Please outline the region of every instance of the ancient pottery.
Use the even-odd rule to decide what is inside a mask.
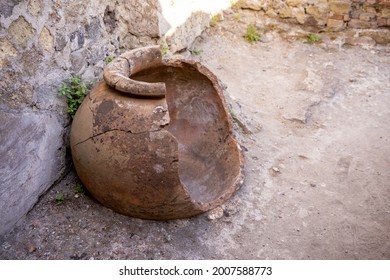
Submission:
[[[222,88],[216,76],[199,63],[192,61],[163,59],[158,45],[134,50],[124,53],[104,68],[104,79],[93,88],[78,110],[74,118],[71,131],[71,151],[76,170],[81,180],[93,196],[104,205],[122,214],[140,218],[162,220],[189,217],[211,209],[223,203],[239,188],[243,180],[243,156],[239,145],[234,137],[230,120],[223,96]]]

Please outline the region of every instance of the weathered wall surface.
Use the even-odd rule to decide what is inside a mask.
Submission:
[[[238,7],[264,12],[268,16],[289,20],[294,23],[315,27],[319,30],[337,31],[346,30],[354,30],[350,37],[368,36],[372,37],[377,43],[382,44],[390,43],[390,34],[389,30],[390,24],[390,1],[382,0],[238,0]]]
[[[81,75],[86,80],[97,80],[101,78],[105,58],[141,46],[156,44],[162,40],[167,41],[173,51],[185,48],[208,26],[211,13],[230,5],[230,0],[206,1],[183,0],[179,1],[163,0],[149,0],[141,1],[117,0],[113,1],[93,0],[80,1],[72,0],[1,0],[0,5],[0,185],[0,235],[9,230],[37,201],[40,195],[62,176],[66,169],[66,151],[70,121],[66,109],[66,100],[58,94],[59,85],[73,74]],[[177,21],[175,15],[180,15],[181,21]]]

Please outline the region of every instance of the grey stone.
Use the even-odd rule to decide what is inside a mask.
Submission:
[[[106,27],[107,32],[109,33],[113,32],[116,26],[115,15],[115,10],[110,8],[111,7],[107,6],[104,13],[103,20],[104,23]]]
[[[56,112],[58,115],[61,125],[65,127],[69,124],[67,109],[66,98],[60,95],[58,90],[60,85],[52,85],[49,80],[48,82],[37,87],[35,91],[36,95],[35,106],[40,110],[46,110]],[[64,73],[57,71],[59,73],[55,73],[58,78],[58,80],[63,79]],[[55,70],[52,71],[55,72]]]
[[[40,69],[42,65],[43,56],[40,53],[35,47],[33,47],[23,53],[21,61],[23,71],[22,71],[25,76],[26,74],[29,78],[37,74]]]
[[[209,14],[201,11],[197,11],[192,13],[190,17],[181,25],[176,28],[174,33],[167,35],[165,39],[168,45],[176,45],[176,51],[182,50],[188,47],[195,39],[198,36],[203,32],[203,30],[209,26],[210,18]]]
[[[71,50],[74,51],[83,48],[85,40],[84,36],[84,32],[80,27],[79,29],[71,33],[69,37],[71,44]]]
[[[55,50],[58,51],[62,51],[65,47],[67,43],[67,37],[62,33],[64,32],[59,32],[56,34],[55,41]]]
[[[90,52],[88,53],[87,62],[91,65],[95,65],[99,62],[104,60],[106,56],[107,49],[104,47],[95,47],[97,48],[92,48]]]
[[[102,32],[102,28],[101,27],[99,18],[92,18],[89,24],[87,24],[85,28],[86,30],[86,36],[91,40],[97,40],[100,36]]]
[[[0,3],[0,15],[5,17],[6,18],[12,15],[13,8],[21,2],[23,1],[21,0],[2,0]]]
[[[86,50],[84,49],[82,49],[71,53],[70,56],[71,65],[72,65],[70,70],[75,73],[77,73],[82,70],[86,63]]]
[[[55,115],[51,113],[39,113],[27,112],[9,113],[0,111],[0,137],[1,141],[0,152],[0,198],[0,235],[4,234],[12,228],[20,218],[21,218],[31,209],[38,200],[39,196],[49,188],[55,180],[61,176],[65,157],[65,150],[63,146],[62,132],[63,128],[60,124]]]

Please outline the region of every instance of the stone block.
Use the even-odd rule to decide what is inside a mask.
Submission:
[[[277,14],[274,10],[275,9],[269,9],[268,11],[267,9],[266,15],[272,18],[277,18],[278,15]]]
[[[375,7],[370,6],[366,6],[364,9],[364,11],[368,13],[377,14],[377,12],[375,8]]]
[[[159,22],[158,13],[161,12],[161,8],[157,0],[134,1],[122,0],[118,0],[114,10],[117,27],[116,29],[119,35],[125,37],[129,31],[133,35],[139,36],[160,37],[164,34],[160,34]]]
[[[306,13],[313,16],[318,19],[324,19],[326,18],[328,13],[328,9],[327,7],[315,6],[307,6],[305,9]]]
[[[351,18],[354,19],[359,19],[359,18],[362,13],[362,11],[360,10],[353,10],[350,14]]]
[[[375,19],[376,18],[376,14],[370,13],[361,13],[359,16],[359,20],[366,21],[370,21]]]
[[[292,8],[290,7],[285,7],[279,10],[279,16],[282,18],[289,18],[293,17],[293,15]]]
[[[305,10],[303,7],[296,7],[298,8],[293,8],[292,11],[293,17],[295,17],[300,24],[304,24],[305,23],[308,16],[306,15]]]
[[[70,55],[71,69],[70,67],[71,72],[76,73],[80,72],[83,68],[84,67],[86,66],[87,52],[85,49],[81,49],[71,53]]]
[[[8,30],[9,35],[11,36],[13,42],[22,48],[26,48],[27,46],[28,41],[35,35],[36,31],[28,21],[22,16],[21,16],[12,22]]]
[[[6,18],[7,18],[12,15],[13,8],[21,2],[24,0],[1,0],[0,3],[0,15],[5,17]]]
[[[0,40],[0,68],[1,68],[5,65],[6,61],[9,57],[16,57],[17,55],[17,51],[9,41],[5,38],[1,39]]]
[[[390,44],[390,30],[388,29],[383,29],[385,30],[381,30],[365,31],[361,32],[361,36],[368,36],[372,38],[376,41],[377,44]]]
[[[377,23],[375,22],[369,22],[355,19],[351,19],[348,24],[348,27],[356,29],[370,29],[377,28]]]
[[[58,32],[55,37],[55,50],[58,51],[62,51],[68,43],[67,38],[64,33],[65,32]]]
[[[101,36],[102,32],[102,27],[99,18],[92,18],[90,22],[85,26],[86,35],[90,40],[94,41],[98,39]]]
[[[21,73],[25,76],[29,77],[28,80],[39,75],[38,71],[41,70],[41,65],[43,58],[41,51],[34,47],[31,48],[26,50],[22,53],[21,58],[19,61],[21,66],[23,70]],[[31,81],[29,84],[32,85]]]
[[[286,0],[286,4],[289,6],[294,7],[298,7],[303,6],[303,3],[304,5],[306,1],[304,0]]]
[[[39,42],[41,46],[45,51],[49,52],[53,52],[54,50],[54,39],[52,35],[49,30],[45,27],[44,27],[41,32],[40,36],[39,37]]]
[[[264,8],[267,5],[267,1],[259,0],[240,0],[237,2],[237,6],[245,9],[249,9],[259,11]]]
[[[71,50],[74,51],[83,48],[85,42],[84,31],[82,28],[78,28],[77,30],[71,33],[69,37]]]
[[[327,21],[327,27],[333,30],[338,31],[339,31],[345,28],[345,25],[343,20],[329,18]]]
[[[378,27],[383,27],[390,26],[390,19],[383,18],[379,18],[377,21]]]
[[[210,15],[206,13],[198,11],[191,14],[189,18],[186,19],[185,23],[179,26],[175,30],[171,30],[175,32],[168,32],[165,37],[166,42],[170,45],[175,45],[177,50],[178,51],[182,50],[187,47],[188,47],[191,42],[198,36],[202,33],[205,28],[209,26]]]
[[[0,181],[0,235],[4,234],[14,226],[16,222],[22,218],[34,205],[42,194],[62,175],[65,157],[65,150],[62,137],[63,129],[54,114],[46,113],[42,114],[30,112],[9,113],[0,111],[0,138],[2,142],[0,148],[0,168],[1,172]]]
[[[333,1],[329,3],[329,6],[330,10],[336,14],[342,14],[340,15],[348,14],[350,10],[351,7],[351,3],[348,1]]]
[[[343,21],[344,20],[344,16],[343,15],[339,15],[335,14],[337,15],[332,15],[328,17],[328,19],[339,20]]]
[[[384,18],[390,18],[390,8],[383,8],[381,11],[381,17]]]
[[[324,26],[326,23],[326,21],[321,20],[317,19],[313,16],[312,15],[308,15],[305,20],[305,21],[304,25],[316,27],[317,26]]]
[[[375,40],[370,37],[366,36],[360,36],[362,37],[357,37],[347,38],[345,41],[346,44],[356,46],[375,46],[376,44]]]
[[[36,17],[42,14],[43,6],[44,5],[42,0],[30,0],[28,3],[27,9],[30,14]]]

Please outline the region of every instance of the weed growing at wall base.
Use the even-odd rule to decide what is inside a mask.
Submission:
[[[62,205],[64,201],[64,195],[62,192],[60,193],[56,196],[56,201],[57,205]]]
[[[81,183],[78,183],[75,185],[74,192],[80,194],[84,194],[86,193],[86,189],[85,188]]]
[[[311,44],[315,44],[323,42],[322,41],[322,39],[318,34],[310,33],[308,35],[307,33],[306,39],[306,43]]]
[[[261,35],[260,34],[257,28],[254,24],[249,24],[247,28],[246,32],[243,37],[244,37],[244,39],[250,43],[252,43],[259,40]]]
[[[89,81],[85,82],[80,76],[76,75],[70,78],[68,82],[62,84],[59,89],[59,93],[67,98],[68,109],[68,113],[73,120],[74,116],[78,108],[81,104],[85,97],[88,93],[93,82]]]

